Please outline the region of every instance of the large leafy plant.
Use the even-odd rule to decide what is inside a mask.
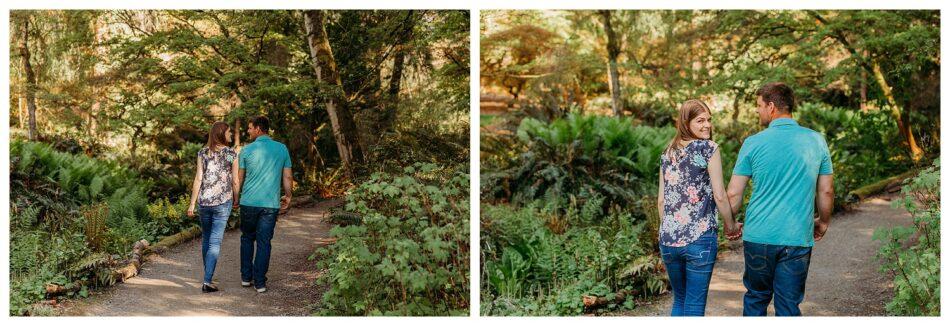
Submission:
[[[901,198],[893,202],[893,206],[904,208],[913,215],[914,223],[912,227],[898,227],[891,229],[880,229],[875,232],[874,238],[884,242],[877,256],[883,261],[881,271],[894,277],[894,298],[885,306],[888,313],[898,315],[919,315],[940,316],[940,163],[938,158],[932,167],[922,172],[902,187]]]
[[[603,209],[633,201],[644,194],[655,193],[659,166],[659,156],[675,132],[670,128],[658,128],[643,126],[634,126],[631,119],[572,113],[563,118],[548,123],[531,118],[523,119],[517,131],[517,140],[525,146],[525,150],[509,163],[495,171],[485,171],[482,192],[486,197],[508,199],[515,203],[524,204],[539,199],[560,203],[565,207],[567,203],[576,201],[581,204],[595,197],[603,197]]]
[[[330,234],[338,240],[329,246],[319,249],[314,258],[319,257],[318,266],[328,269],[320,281],[330,286],[323,296],[323,313],[334,315],[468,315],[469,299],[469,178],[464,166],[440,168],[433,164],[417,164],[404,168],[402,176],[378,172],[354,189],[346,198],[345,211],[358,216],[358,220],[332,229]]]

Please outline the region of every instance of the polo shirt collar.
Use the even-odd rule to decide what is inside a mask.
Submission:
[[[267,135],[262,135],[255,138],[255,143],[256,141],[265,140],[271,140],[271,138]]]
[[[794,119],[790,118],[781,118],[773,120],[769,125],[769,128],[777,126],[792,125],[793,125],[797,126],[798,124]]]

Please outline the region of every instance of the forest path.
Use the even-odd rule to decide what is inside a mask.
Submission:
[[[913,225],[913,219],[907,211],[890,206],[892,198],[885,196],[867,199],[849,212],[833,216],[829,230],[823,239],[817,242],[814,248],[806,284],[805,298],[800,307],[804,316],[885,316],[884,306],[893,296],[892,281],[879,271],[881,264],[876,255],[882,243],[871,239],[875,229]],[[721,250],[714,269],[714,273],[709,289],[706,311],[706,316],[742,316],[743,296],[746,290],[742,282],[744,262],[741,242],[732,242],[733,248]],[[661,316],[668,315],[672,302],[672,295],[666,295],[656,302],[634,310],[631,314]],[[774,301],[769,307],[769,315],[774,315]]]
[[[214,280],[221,291],[213,293],[201,293],[202,266],[200,237],[169,249],[159,255],[151,255],[137,276],[108,288],[87,299],[73,300],[64,307],[63,315],[110,316],[289,316],[310,315],[319,305],[324,288],[315,283],[321,272],[308,257],[319,247],[330,243],[329,230],[333,227],[326,220],[329,216],[329,208],[339,203],[339,199],[320,202],[310,207],[293,208],[285,215],[279,216],[273,239],[266,293],[257,294],[253,287],[243,288],[240,283],[240,229],[235,229],[225,232]]]

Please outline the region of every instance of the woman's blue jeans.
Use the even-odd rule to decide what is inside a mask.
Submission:
[[[672,247],[660,245],[660,252],[668,274],[673,294],[673,303],[670,316],[704,316],[709,285],[718,250],[717,235],[714,231],[701,236],[693,242],[683,247]]]
[[[204,267],[204,275],[203,282],[209,284],[211,283],[219,255],[224,233],[232,208],[232,201],[230,200],[222,204],[214,206],[199,206],[198,212],[200,219],[202,234],[202,256]]]

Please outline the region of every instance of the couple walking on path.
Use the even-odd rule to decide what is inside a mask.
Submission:
[[[255,117],[248,123],[248,134],[253,141],[238,152],[225,145],[231,142],[231,131],[228,124],[220,121],[213,124],[209,133],[207,145],[198,152],[196,176],[193,183],[190,203],[187,213],[189,217],[199,216],[202,233],[201,255],[204,266],[202,292],[216,292],[219,288],[212,282],[226,225],[232,209],[240,207],[240,227],[241,231],[240,258],[241,284],[246,287],[253,285],[258,293],[266,292],[266,285],[271,249],[271,243],[279,213],[285,213],[291,201],[291,189],[292,177],[289,153],[285,145],[268,137],[269,123],[266,117]],[[285,196],[279,196],[282,187]]]
[[[833,204],[832,164],[827,144],[819,133],[799,125],[792,119],[795,103],[793,91],[783,83],[770,83],[757,90],[757,111],[761,125],[768,128],[744,140],[728,186],[724,182],[721,157],[717,144],[711,140],[711,111],[701,100],[688,100],[681,106],[676,124],[676,135],[661,157],[658,205],[661,221],[659,234],[660,252],[670,279],[673,295],[672,316],[702,316],[705,312],[706,300],[718,249],[718,229],[716,211],[722,217],[727,238],[733,241],[742,238],[745,264],[743,281],[746,291],[743,300],[743,316],[764,316],[773,297],[776,316],[801,316],[799,306],[804,298],[805,285],[813,244],[823,237],[829,226]],[[754,184],[744,223],[737,223],[734,218],[741,206],[746,185],[751,180]]]

